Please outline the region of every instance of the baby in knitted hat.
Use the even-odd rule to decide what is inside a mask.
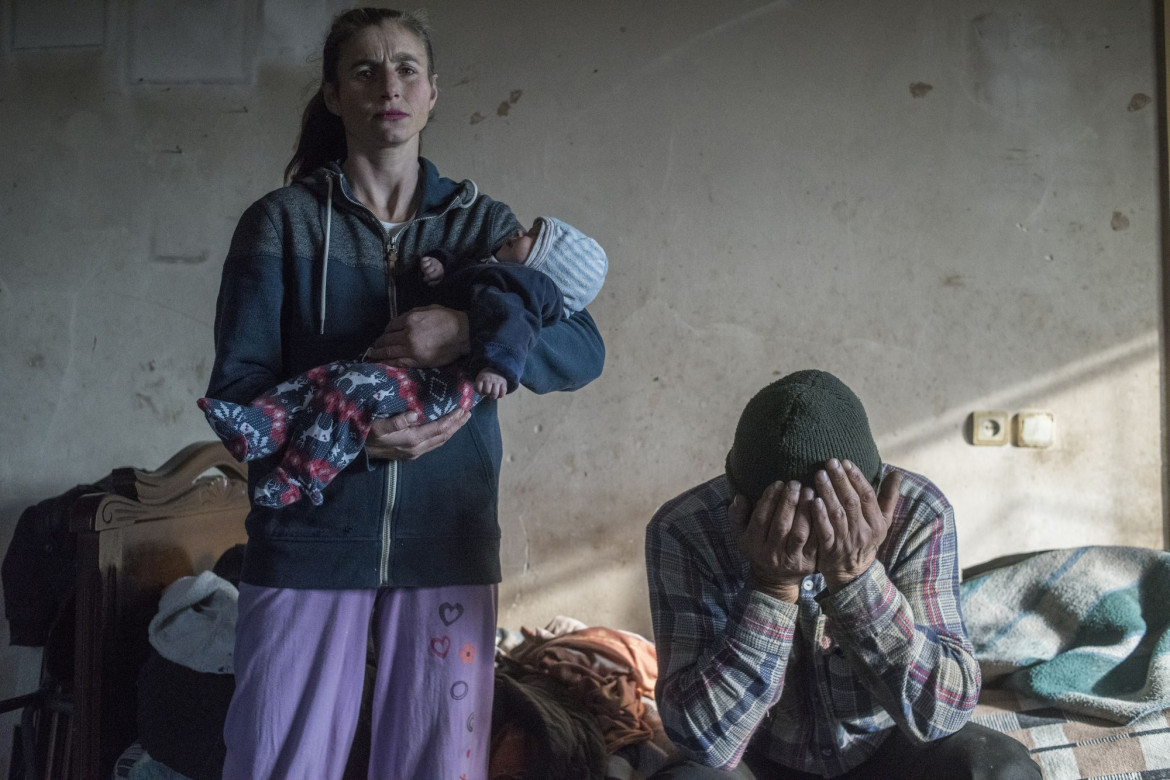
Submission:
[[[607,269],[607,256],[597,242],[561,220],[547,216],[537,218],[527,231],[517,230],[494,254],[492,259],[498,263],[516,265],[539,272],[555,284],[563,299],[563,316],[568,316],[586,307],[596,296],[604,281]],[[478,371],[475,382],[476,391],[482,395],[498,399],[515,386],[514,370],[497,370],[504,355],[482,359],[476,355],[475,323],[468,322],[473,336],[472,361],[484,364]],[[449,275],[477,265],[458,260],[445,253],[437,253],[420,259],[420,271],[423,281],[432,286],[440,285]],[[520,369],[530,345],[511,344],[515,353],[511,361]],[[460,285],[482,283],[476,278],[483,275],[474,272],[459,280]],[[525,287],[532,285],[521,277],[512,281]]]
[[[488,263],[439,252],[419,260],[420,277],[435,288],[436,303],[467,312],[471,352],[466,360],[440,368],[407,368],[361,360],[336,362],[315,368],[281,384],[245,405],[204,397],[197,402],[213,429],[235,458],[246,462],[281,452],[280,465],[259,480],[252,495],[256,505],[278,508],[307,496],[314,505],[323,503],[322,490],[362,451],[373,419],[413,411],[424,421],[435,420],[458,408],[469,409],[484,398],[498,399],[517,386],[528,354],[543,328],[585,307],[598,294],[607,269],[607,257],[597,242],[557,219],[541,216],[529,231],[518,231],[507,239]]]

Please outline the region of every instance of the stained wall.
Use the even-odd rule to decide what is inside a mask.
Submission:
[[[788,371],[818,366],[839,374],[865,401],[884,458],[932,476],[956,506],[964,564],[1020,550],[1087,544],[1162,545],[1156,54],[1152,3],[895,0],[551,3],[527,0],[430,3],[440,77],[438,110],[424,137],[424,151],[447,176],[472,178],[526,221],[543,213],[561,217],[594,235],[610,252],[611,276],[592,308],[610,351],[604,376],[576,394],[538,397],[522,392],[504,402],[502,625],[540,625],[558,613],[649,633],[641,546],[644,525],[660,502],[719,472],[740,409],[755,390]],[[339,3],[322,0],[80,0],[6,0],[0,9],[0,393],[0,549],[7,545],[21,508],[123,465],[156,467],[183,444],[210,436],[193,402],[207,382],[218,271],[235,221],[249,202],[280,184],[302,105],[315,87],[320,37]],[[986,409],[1053,411],[1058,440],[1049,450],[972,447],[963,431],[970,411]],[[0,623],[0,699],[35,687],[38,651],[7,647],[7,626]],[[11,718],[0,721],[0,766],[8,748]]]

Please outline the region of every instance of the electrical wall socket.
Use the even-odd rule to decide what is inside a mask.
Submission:
[[[994,410],[990,411],[973,411],[972,444],[979,446],[1002,446],[1007,443],[1009,430],[1009,417],[1008,412]]]
[[[1017,447],[1036,448],[1046,448],[1052,446],[1054,439],[1054,416],[1051,412],[1043,411],[1018,412],[1015,416],[1015,442]]]

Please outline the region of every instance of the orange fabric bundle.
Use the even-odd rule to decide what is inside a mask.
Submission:
[[[579,698],[583,705],[598,719],[605,737],[607,752],[611,753],[626,745],[651,739],[658,725],[656,717],[644,704],[643,697],[653,698],[658,671],[656,651],[653,644],[638,636],[606,627],[589,627],[547,639],[530,634],[527,641],[516,649],[512,657],[523,666],[556,679]]]

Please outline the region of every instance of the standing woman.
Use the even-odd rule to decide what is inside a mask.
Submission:
[[[320,507],[302,502],[276,510],[253,506],[246,522],[249,537],[240,591],[235,663],[236,688],[225,726],[227,779],[341,777],[357,723],[370,633],[376,646],[378,665],[373,696],[370,778],[482,778],[487,774],[500,544],[496,512],[501,443],[495,403],[486,401],[432,423],[417,425],[410,414],[376,422],[363,455],[336,477]],[[433,164],[419,157],[419,137],[437,100],[430,36],[418,17],[387,9],[353,9],[336,17],[324,45],[322,87],[305,109],[298,147],[285,175],[291,183],[254,203],[241,218],[225,262],[215,324],[216,358],[207,395],[245,404],[267,388],[319,364],[362,356],[420,366],[444,365],[468,353],[466,315],[437,306],[421,307],[418,258],[444,248],[456,256],[487,257],[521,226],[508,207],[479,193],[473,182],[442,179]],[[526,365],[522,382],[536,393],[577,389],[600,374],[605,350],[592,318],[584,311],[544,330]]]

